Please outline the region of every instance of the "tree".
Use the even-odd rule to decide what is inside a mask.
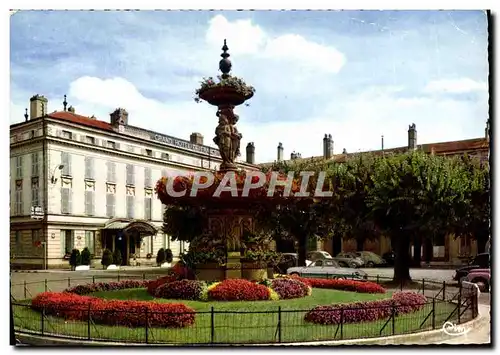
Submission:
[[[108,249],[104,249],[101,261],[102,266],[103,264],[103,269],[108,267],[109,265],[113,264],[113,256],[112,252]]]
[[[396,255],[395,259],[394,278],[395,283],[411,281],[409,270],[410,266],[409,259],[410,243],[420,241],[423,235],[434,235],[438,233],[449,233],[453,229],[456,207],[464,203],[467,186],[467,177],[463,165],[457,164],[455,160],[444,157],[429,155],[419,151],[390,156],[376,160],[373,175],[373,185],[369,192],[367,201],[375,222],[384,233],[389,236]]]
[[[90,265],[91,261],[91,254],[87,246],[82,250],[81,255],[81,261],[82,265]]]
[[[306,261],[308,241],[312,239],[325,239],[331,237],[334,226],[332,219],[336,217],[330,211],[332,206],[331,198],[327,198],[316,200],[312,199],[297,199],[277,207],[265,205],[257,211],[256,218],[256,225],[260,233],[269,234],[275,239],[280,238],[290,238],[296,240],[298,247],[298,264],[305,267]],[[327,177],[332,165],[325,160],[302,159],[289,162],[277,162],[268,168],[264,168],[262,172],[266,172],[270,170],[279,172],[285,175],[292,171],[295,172],[295,178],[300,178],[300,173],[306,171],[315,173],[310,177],[309,182],[308,191],[312,193],[316,187],[319,172],[325,171],[326,175],[323,191],[333,191],[330,185],[330,181]]]
[[[166,255],[165,250],[164,248],[160,248],[157,253],[156,260],[157,265],[160,266],[164,263],[166,259]]]
[[[72,270],[75,270],[77,265],[78,266],[81,265],[81,258],[80,251],[77,249],[73,249],[70,256],[69,260],[69,264],[71,265]]]
[[[115,249],[115,251],[113,253],[113,260],[114,264],[119,266],[120,265],[122,264],[122,258],[121,251],[119,249]]]
[[[172,263],[173,261],[173,254],[171,249],[167,249],[165,250],[166,262],[168,263]]]

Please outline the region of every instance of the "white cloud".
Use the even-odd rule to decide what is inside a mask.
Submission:
[[[290,33],[274,37],[266,33],[260,26],[253,24],[251,20],[247,19],[230,22],[223,15],[217,15],[210,20],[208,29],[206,33],[206,40],[212,46],[221,47],[224,39],[227,39],[228,46],[230,49],[230,53],[236,56],[248,54],[254,55],[263,59],[273,59],[282,62],[282,61],[293,62],[303,69],[309,68],[323,71],[329,73],[338,73],[344,65],[346,61],[345,55],[333,47],[312,42],[297,34]]]
[[[432,81],[428,83],[424,89],[425,92],[432,93],[437,93],[444,92],[458,94],[462,93],[466,93],[478,91],[487,91],[488,87],[487,82],[480,82],[473,80],[469,78],[461,78],[459,79],[445,79]]]

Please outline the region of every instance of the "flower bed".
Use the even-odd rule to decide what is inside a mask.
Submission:
[[[427,301],[425,296],[414,292],[400,292],[393,294],[392,299],[363,302],[322,306],[318,306],[309,311],[303,319],[307,322],[326,325],[345,323],[354,323],[374,321],[391,317],[393,310],[396,316],[401,314],[405,314],[415,312],[423,308]]]
[[[200,300],[203,292],[207,287],[206,283],[202,281],[192,280],[185,280],[174,281],[166,283],[156,288],[154,295],[155,297],[169,299],[197,300]]]
[[[330,279],[306,278],[292,276],[292,278],[300,281],[314,288],[334,289],[337,290],[348,291],[362,293],[385,293],[386,291],[383,287],[373,282],[365,281],[346,280]]]
[[[189,326],[195,323],[195,313],[193,309],[182,304],[169,303],[165,304],[152,302],[136,301],[106,300],[94,297],[80,295],[66,292],[62,293],[45,292],[38,295],[32,300],[32,308],[38,311],[43,311],[48,315],[52,315],[62,317],[67,320],[74,320],[87,321],[89,316],[96,323],[116,326],[137,327],[143,327],[147,325],[151,327],[174,328],[180,328]]]
[[[105,291],[110,291],[126,289],[135,288],[143,288],[148,286],[149,281],[135,280],[125,280],[117,282],[103,282],[88,284],[80,285],[69,288],[64,291],[66,293],[71,293],[79,295],[84,295],[89,294],[94,292]]]
[[[311,287],[302,282],[298,280],[292,279],[281,278],[272,280],[270,287],[277,293],[280,299],[286,299],[299,298],[304,297],[311,294]]]
[[[267,300],[271,299],[271,293],[269,288],[263,285],[241,279],[228,279],[216,284],[216,286],[208,289],[208,295],[209,299],[220,301],[248,301]]]

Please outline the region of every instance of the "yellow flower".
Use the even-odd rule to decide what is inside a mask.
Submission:
[[[270,300],[276,301],[280,299],[279,295],[272,289],[270,288],[268,288],[270,293]]]

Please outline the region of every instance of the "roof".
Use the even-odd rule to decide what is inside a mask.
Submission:
[[[112,127],[109,123],[92,118],[76,114],[69,111],[57,111],[49,114],[48,113],[48,117],[62,120],[95,128],[112,131]]]
[[[473,139],[434,143],[420,145],[420,149],[427,153],[433,152],[434,154],[441,155],[463,153],[471,151],[484,150],[489,149],[489,141],[485,138],[475,138]],[[346,162],[350,158],[358,154],[365,154],[370,153],[375,155],[390,154],[401,154],[407,151],[409,147],[398,147],[381,150],[367,151],[353,153],[339,154],[333,155],[329,160],[330,160],[340,163]],[[299,158],[292,160],[286,160],[286,162],[315,161],[323,161],[326,159],[322,156],[312,156],[314,157],[303,158]],[[269,163],[258,164],[263,167],[271,167],[275,162],[271,162]]]

